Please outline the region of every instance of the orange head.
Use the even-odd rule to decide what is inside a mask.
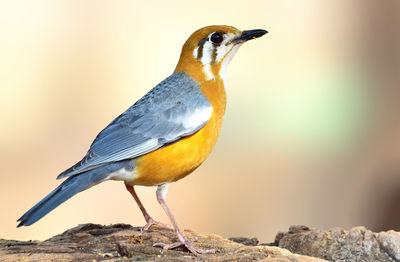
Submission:
[[[267,33],[267,31],[259,29],[253,30],[241,31],[231,26],[219,25],[220,26],[215,25],[202,28],[194,32],[185,43],[183,46],[179,62],[175,70],[175,73],[184,72],[196,80],[201,81],[215,80],[220,78],[223,79],[225,75],[226,69],[232,58],[242,44],[248,40],[257,38]]]

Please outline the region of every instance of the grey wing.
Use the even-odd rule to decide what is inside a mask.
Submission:
[[[135,158],[139,156],[155,150],[166,144],[174,142],[186,136],[193,134],[206,124],[212,113],[212,107],[208,100],[201,92],[196,82],[182,72],[171,76],[158,85],[101,131],[94,141],[85,157],[79,162],[59,175],[57,179],[78,174],[106,164],[127,159]]]

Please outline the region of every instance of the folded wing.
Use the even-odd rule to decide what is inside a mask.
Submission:
[[[193,134],[206,124],[210,117],[212,112],[212,107],[208,100],[201,92],[197,84],[190,77],[183,73],[173,74],[151,90],[146,95],[113,121],[103,130],[97,136],[86,155],[83,159],[72,167],[60,174],[56,179],[75,175],[95,168],[103,165],[127,159],[132,159],[155,150],[167,144],[177,141],[183,137]]]

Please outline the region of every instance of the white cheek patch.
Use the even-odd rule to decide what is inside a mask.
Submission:
[[[237,44],[233,46],[222,62],[220,71],[220,75],[223,81],[225,82],[225,80],[227,68],[233,57],[234,56],[241,45],[242,44]]]
[[[212,61],[212,56],[214,51],[214,47],[213,44],[208,41],[204,43],[203,46],[201,61],[203,65],[210,64]]]
[[[220,62],[226,55],[227,54],[231,51],[234,46],[235,45],[230,44],[226,44],[237,36],[233,35],[235,34],[229,33],[224,36],[224,40],[221,44],[221,45],[217,47],[217,51],[216,62]]]
[[[232,33],[228,33],[224,35],[224,40],[218,45],[214,45],[208,40],[197,47],[193,50],[193,56],[198,59],[200,59],[200,61],[203,65],[203,71],[207,80],[212,80],[216,78],[211,70],[211,63],[220,63],[222,60],[221,68],[219,73],[223,81],[225,77],[226,73],[227,67],[241,45],[242,44],[234,44],[229,42],[238,36]],[[214,32],[207,37],[209,39]]]
[[[213,58],[212,58],[214,50],[214,45],[208,41],[203,44],[201,63],[204,65],[203,70],[204,74],[205,72],[206,78],[207,80],[211,80],[215,78],[212,72],[211,73],[211,68],[210,64],[213,62]]]
[[[225,56],[233,47],[232,45],[223,45],[219,47],[218,47],[217,51],[216,62],[220,62]]]
[[[197,59],[198,57],[198,51],[199,47],[196,47],[193,51],[193,57]]]

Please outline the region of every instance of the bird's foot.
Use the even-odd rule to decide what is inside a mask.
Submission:
[[[201,254],[213,254],[217,252],[219,250],[217,249],[202,249],[194,246],[192,241],[190,241],[185,238],[184,237],[184,241],[181,241],[170,244],[166,244],[161,242],[155,243],[154,242],[153,247],[161,247],[165,250],[173,249],[180,246],[184,245],[190,252],[197,256]],[[198,240],[196,236],[195,241],[197,241]]]
[[[171,229],[175,229],[171,225],[160,222],[154,220],[150,217],[151,218],[146,219],[146,225],[141,228],[142,233],[143,231],[147,231],[151,226],[156,225],[164,227],[167,227]]]

